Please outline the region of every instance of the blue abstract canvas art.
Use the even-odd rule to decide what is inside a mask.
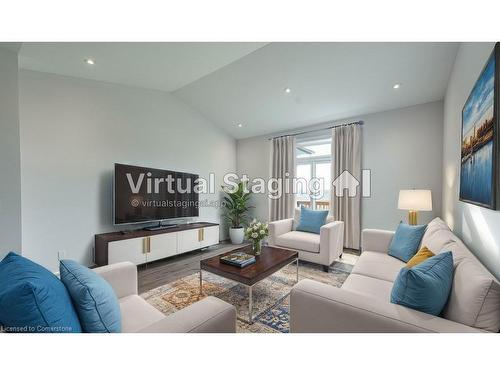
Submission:
[[[495,73],[496,69],[495,52],[489,59],[474,86],[464,106],[462,113],[461,165],[460,184],[460,200],[489,208],[495,209],[496,175],[495,171],[496,167],[494,149],[496,120],[494,111],[495,93]]]

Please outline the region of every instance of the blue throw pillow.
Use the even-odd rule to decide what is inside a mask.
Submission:
[[[60,260],[60,273],[61,279],[68,290],[70,294],[79,317],[82,328],[84,332],[93,333],[121,332],[121,313],[118,300],[112,288],[100,275],[72,260]]]
[[[297,231],[310,232],[320,234],[320,228],[324,225],[329,211],[313,210],[306,208],[302,206],[301,209],[300,221],[296,228]]]
[[[420,243],[426,229],[426,225],[411,225],[400,223],[394,235],[390,244],[388,254],[401,260],[406,263],[415,255],[419,248]]]
[[[430,314],[438,316],[441,313],[447,302],[450,293],[453,277],[453,257],[451,252],[447,251],[429,258],[423,262],[411,268],[402,267],[394,283],[391,294],[391,302]]]
[[[77,314],[72,304],[71,299],[64,285],[53,273],[41,266],[11,251],[0,263],[0,323],[7,332],[31,332],[58,333],[81,332],[81,328]]]

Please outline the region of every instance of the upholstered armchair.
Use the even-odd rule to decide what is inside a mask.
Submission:
[[[269,224],[269,244],[273,246],[295,250],[299,252],[299,259],[322,265],[325,272],[327,272],[329,267],[334,261],[342,256],[343,248],[344,223],[340,221],[334,221],[332,217],[327,218],[326,224],[320,228],[320,234],[297,231],[295,229],[298,219],[298,215],[294,215],[297,217],[271,222]]]
[[[122,316],[122,332],[161,333],[234,333],[236,329],[236,312],[235,307],[215,297],[207,297],[189,306],[170,315],[166,316],[149,304],[138,295],[137,284],[137,269],[135,265],[129,262],[122,262],[93,269],[110,284],[118,298]]]

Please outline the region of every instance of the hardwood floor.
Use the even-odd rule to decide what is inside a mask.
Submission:
[[[139,294],[160,286],[171,282],[194,273],[199,272],[200,260],[245,246],[246,245],[234,245],[227,243],[223,243],[205,249],[182,254],[177,256],[143,265],[138,266],[138,280]]]

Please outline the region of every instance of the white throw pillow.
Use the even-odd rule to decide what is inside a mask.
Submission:
[[[300,221],[301,212],[300,208],[295,208],[294,213],[294,217],[292,230],[295,231]]]
[[[439,254],[445,251],[451,251],[453,255],[454,267],[454,277],[450,294],[447,304],[443,312],[443,318],[477,328],[497,332],[500,327],[500,285],[494,277],[475,257],[460,239],[454,234],[443,220],[435,217],[428,225],[420,246],[425,246],[435,254]]]
[[[500,284],[475,259],[464,259],[455,267],[454,277],[450,294],[447,305],[443,313],[444,318],[477,328],[494,332],[498,332],[500,328]]]

